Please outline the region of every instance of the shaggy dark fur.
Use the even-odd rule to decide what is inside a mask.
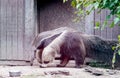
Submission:
[[[96,60],[107,63],[111,65],[114,51],[112,49],[113,45],[114,46],[119,42],[117,41],[105,40],[97,36],[85,36],[84,34],[82,35],[81,35],[84,41],[84,43],[86,47],[86,54],[87,52],[86,57],[89,57]]]

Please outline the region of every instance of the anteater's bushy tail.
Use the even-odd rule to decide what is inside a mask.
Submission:
[[[84,38],[83,36],[85,44],[87,52],[87,57],[89,57],[93,59],[97,59],[96,60],[110,64],[112,63],[112,61],[114,50],[113,51],[112,47],[117,45],[118,41],[106,40],[103,39],[97,36],[85,36]],[[120,58],[120,56],[118,56],[117,59],[118,61]]]

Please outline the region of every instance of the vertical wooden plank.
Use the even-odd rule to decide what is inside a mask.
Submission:
[[[101,20],[100,21],[102,22],[100,22],[103,27],[103,24],[106,19],[106,10],[102,10],[101,13]],[[101,37],[105,39],[107,39],[107,32],[106,34],[107,30],[105,26],[101,31]]]
[[[24,40],[24,29],[25,31],[24,26],[24,10],[25,6],[24,8],[24,2],[23,4],[24,0],[18,0],[18,4],[17,2],[18,8],[17,20],[18,30],[18,39],[17,37],[18,41],[17,39],[18,43],[18,52],[17,50],[18,54],[18,59],[24,60],[24,56],[23,58],[24,54],[23,50],[24,48],[23,44]]]
[[[33,40],[35,27],[34,24],[34,0],[25,0],[25,19],[26,17],[25,22],[25,31],[24,36],[25,34],[25,38],[24,42],[25,40],[24,44],[25,42],[24,47],[24,52],[25,58],[23,59],[28,60],[32,59],[31,58],[32,47],[31,42]]]
[[[34,24],[36,32],[35,30],[35,35],[36,37],[39,32],[40,34],[40,23],[38,26],[38,22],[41,22],[39,21],[38,21],[38,17],[39,17],[37,12],[38,12],[37,8],[37,4],[38,2],[37,1],[39,0],[34,0]]]
[[[12,34],[12,52],[13,50],[12,55],[12,59],[17,59],[18,58],[17,47],[18,43],[17,45],[17,33],[18,35],[17,30],[17,0],[12,0],[12,4],[11,2],[12,6],[11,4],[12,8],[12,21],[13,27],[12,31],[13,29]]]
[[[118,34],[119,36],[120,34],[120,26],[118,24],[118,31],[119,29]]]
[[[12,11],[10,10],[12,10],[10,4],[11,6],[11,2],[9,0],[5,0],[7,1],[6,4],[7,2],[6,9],[7,9],[6,12],[6,24],[7,34],[6,32],[7,36],[6,34],[7,40],[6,39],[7,44],[6,46],[8,46],[6,48],[7,52],[6,50],[6,55],[7,57],[5,58],[10,59],[12,58],[12,30],[14,30],[10,27],[12,27],[11,19],[12,21],[11,17],[12,19],[11,13],[12,15]]]
[[[7,32],[6,23],[6,8],[7,4],[6,6],[6,0],[1,0],[1,32],[0,30],[1,34],[1,45],[0,43],[1,47],[1,59],[6,59],[7,55],[6,57],[6,43],[7,45],[6,40],[6,30]]]
[[[94,34],[94,12],[95,11],[91,12],[91,14],[87,16],[86,15],[85,22],[85,33],[90,34]],[[89,7],[87,8],[85,9],[87,10],[91,8]]]
[[[118,26],[114,26],[113,30],[112,31],[112,40],[117,40],[117,38],[119,30]]]
[[[100,22],[101,17],[101,13],[97,13],[98,11],[99,10],[95,10],[94,18],[94,22],[96,25],[96,22]],[[94,32],[94,34],[100,36],[101,34],[101,33],[100,29],[95,29]]]
[[[118,35],[120,35],[120,25],[119,27],[117,23],[113,28],[112,33],[112,39],[114,40],[118,40]]]
[[[114,40],[118,40],[118,35],[120,35],[119,32],[120,34],[120,27],[117,23],[113,28],[112,33],[112,39]],[[112,22],[114,20],[115,16],[112,16]]]
[[[1,0],[0,1],[0,32],[1,30]],[[1,31],[0,33],[0,60],[1,58]]]
[[[6,27],[7,31],[7,41],[6,39],[7,45],[7,52],[6,50],[7,54],[7,59],[10,59],[8,60],[13,59],[17,59],[17,18],[16,20],[17,14],[17,6],[16,1],[18,0],[14,0],[11,2],[10,0],[6,0],[7,2],[6,1],[7,4],[6,9],[7,7],[6,14],[7,17],[6,18],[6,23],[7,29]]]
[[[110,28],[110,24],[112,23],[113,17],[113,15],[109,21],[108,19],[108,23],[107,32],[107,39],[113,40],[112,39],[112,34],[113,28]],[[107,14],[111,13],[109,12],[111,11],[107,10]]]
[[[110,28],[109,25],[110,25],[112,21],[108,21],[107,34],[107,39],[112,40],[112,32],[113,28]]]

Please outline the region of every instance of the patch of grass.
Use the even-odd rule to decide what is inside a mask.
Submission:
[[[111,69],[111,65],[107,64],[108,63],[98,62],[91,62],[90,61],[89,66],[93,67],[97,67],[102,68]]]

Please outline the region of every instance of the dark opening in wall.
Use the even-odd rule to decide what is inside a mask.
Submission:
[[[38,28],[38,34],[40,31],[40,11],[45,8],[49,7],[49,5],[54,4],[58,2],[62,2],[62,0],[35,0],[35,7],[36,11],[34,12],[36,12],[36,16]]]
[[[37,9],[39,10],[48,6],[51,4],[59,2],[62,2],[62,0],[37,0]]]

